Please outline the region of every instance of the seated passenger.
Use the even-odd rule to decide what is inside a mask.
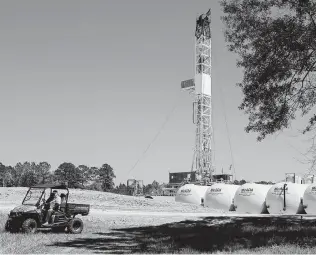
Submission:
[[[57,191],[55,189],[50,195],[49,199],[46,202],[46,208],[47,210],[45,223],[42,224],[44,225],[48,225],[51,218],[51,216],[54,211],[54,210],[58,210],[61,202],[61,198],[59,196]]]
[[[63,192],[60,196],[61,199],[60,208],[61,211],[65,211],[66,203],[66,196]]]
[[[46,201],[43,202],[45,202],[44,207],[47,211],[48,210],[50,206],[50,204],[54,199],[55,196],[54,193],[51,193],[49,197]]]
[[[61,198],[58,194],[57,190],[54,190],[53,193],[55,194],[55,198],[54,200],[55,204],[54,204],[53,208],[55,211],[59,210],[59,209],[61,202]]]

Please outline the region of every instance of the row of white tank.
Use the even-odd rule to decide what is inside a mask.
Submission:
[[[178,202],[188,203],[200,205],[202,203],[207,207],[214,209],[226,211],[235,211],[239,213],[261,214],[265,213],[276,214],[299,214],[303,213],[312,214],[316,214],[316,184],[299,184],[287,182],[283,182],[272,185],[265,185],[252,183],[248,183],[241,185],[220,184],[218,183],[211,186],[203,186],[191,184],[186,184],[178,189],[175,199]]]

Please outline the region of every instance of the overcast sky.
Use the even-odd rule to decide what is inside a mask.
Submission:
[[[192,121],[192,97],[180,89],[180,81],[194,77],[194,37],[196,16],[212,8],[212,46],[213,126],[215,134],[215,165],[219,173],[223,167],[226,171],[234,160],[237,179],[243,178],[247,180],[282,180],[286,172],[304,173],[308,167],[297,160],[305,159],[299,154],[307,149],[308,143],[301,137],[296,137],[298,128],[302,128],[304,123],[296,121],[291,128],[281,134],[272,136],[260,143],[256,142],[256,134],[248,134],[243,130],[247,124],[247,116],[237,108],[242,99],[241,91],[234,85],[242,79],[242,70],[236,68],[236,56],[226,49],[223,31],[223,25],[220,19],[222,12],[218,2],[207,0],[124,0],[22,1],[9,0],[0,2],[0,161],[6,165],[14,165],[18,162],[31,161],[49,161],[53,170],[64,161],[98,167],[107,162],[114,168],[117,178],[115,183],[124,182],[129,178],[143,179],[145,183],[168,181],[168,171],[190,171],[195,138],[195,127]],[[157,138],[145,155],[141,158],[143,152],[159,131],[166,118],[175,105],[175,110]],[[224,113],[226,113],[232,149],[233,161],[231,156],[225,124]],[[129,171],[140,157],[141,159],[135,168]]]

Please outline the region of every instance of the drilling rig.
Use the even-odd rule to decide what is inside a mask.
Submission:
[[[196,126],[195,141],[194,155],[193,157],[191,170],[196,173],[197,182],[206,184],[212,180],[212,172],[214,172],[212,161],[212,150],[211,146],[212,136],[212,125],[211,121],[212,117],[211,84],[211,10],[209,9],[207,13],[199,15],[196,20],[195,41],[195,75],[194,79],[186,80],[181,82],[181,88],[194,96],[193,105],[193,122]]]

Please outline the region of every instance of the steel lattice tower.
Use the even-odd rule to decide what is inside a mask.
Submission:
[[[213,172],[211,143],[212,139],[212,126],[211,119],[212,115],[211,96],[211,13],[210,9],[207,13],[199,16],[196,21],[195,42],[195,78],[190,80],[184,81],[181,84],[182,89],[187,90],[193,94],[194,94],[193,113],[193,122],[196,126],[195,145],[193,162],[192,163],[192,171],[196,171],[199,180],[205,180],[210,179]]]

